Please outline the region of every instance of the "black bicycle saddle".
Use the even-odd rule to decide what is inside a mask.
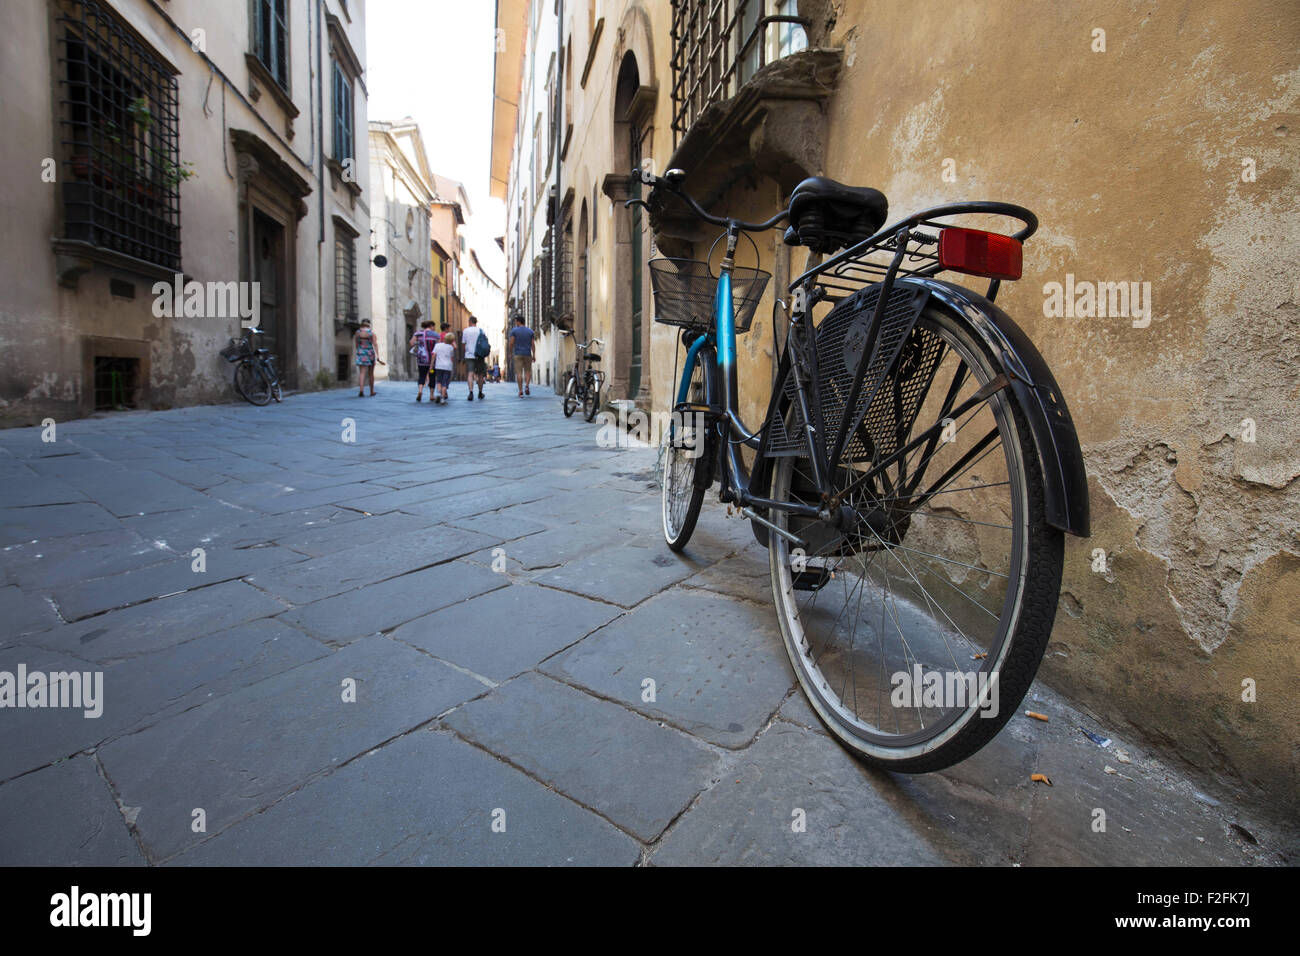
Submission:
[[[867,187],[852,187],[824,177],[810,177],[799,183],[792,192],[789,207],[789,224],[783,240],[789,245],[803,245],[819,253],[830,254],[868,238],[881,228],[888,216],[888,200],[879,190]]]

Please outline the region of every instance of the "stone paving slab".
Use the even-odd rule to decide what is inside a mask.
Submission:
[[[6,708],[0,712],[3,729],[3,744],[0,748],[0,780],[8,781],[92,747],[121,726],[120,717],[107,702],[109,688],[105,684],[101,717],[87,716],[87,701],[83,696],[80,707]],[[77,673],[81,682],[89,672],[92,689],[94,685],[94,671],[102,669],[72,655],[21,645],[10,645],[0,649],[0,670],[16,677],[22,664],[28,673]],[[6,828],[0,824],[0,833]]]
[[[248,814],[269,805],[309,779],[433,718],[444,710],[485,690],[481,684],[411,649],[381,637],[373,637],[160,722],[141,732],[114,740],[100,749],[100,758],[125,807],[141,807],[134,823],[154,860],[166,858],[198,842],[202,835],[191,832],[191,809],[205,809],[208,833],[215,833]],[[355,680],[356,702],[344,702],[341,688],[345,679]]]
[[[363,545],[374,546],[392,536],[434,526],[434,520],[400,513],[367,516],[348,511],[349,519],[324,523],[319,526],[275,538],[276,543],[312,557],[321,557]],[[470,528],[485,533],[484,529]]]
[[[281,618],[327,641],[345,642],[397,626],[440,608],[506,585],[509,580],[491,571],[456,561],[366,586],[286,612]]]
[[[48,478],[38,478],[34,472],[29,469],[24,469],[27,475],[13,475],[5,484],[4,490],[0,495],[0,506],[11,508],[82,502],[89,500],[83,492],[60,480]]]
[[[537,674],[525,674],[446,716],[441,722],[486,749],[501,756],[543,782],[596,811],[644,841],[653,841],[713,778],[720,756],[690,737],[635,714],[614,703],[599,700]]]
[[[494,512],[468,517],[450,517],[445,523],[497,537],[503,542],[508,542],[547,530],[549,526],[541,522],[529,519],[521,509],[510,509],[506,511]]]
[[[276,614],[284,610],[285,604],[242,582],[232,581],[201,588],[70,624],[29,637],[30,643],[48,647],[101,663],[158,650],[251,620]]]
[[[676,553],[663,546],[645,546],[642,541],[579,556],[535,579],[539,583],[585,595],[627,608],[632,607],[700,570],[705,566],[690,558]]]
[[[98,775],[93,758],[84,756],[59,763],[0,786],[0,866],[140,866],[146,863],[113,799],[106,782]]]
[[[586,636],[618,615],[618,609],[556,590],[522,584],[513,584],[410,621],[391,633],[392,638],[417,647],[438,658],[449,661],[499,683],[518,674]]]
[[[265,812],[249,818],[173,860],[176,865],[283,865],[556,866],[632,866],[639,860],[639,844],[601,818],[482,751],[444,734],[416,731],[291,794]],[[493,831],[494,810],[504,823],[504,832]]]
[[[247,576],[255,572],[305,561],[304,556],[288,549],[270,546],[261,548],[204,550],[202,572],[194,570],[196,558],[188,554],[148,567],[108,577],[67,584],[54,591],[52,596],[64,620],[73,621],[98,613]]]
[[[515,565],[525,570],[556,567],[579,558],[632,544],[636,539],[627,533],[603,527],[590,525],[574,525],[560,528],[553,528],[511,542],[503,548],[508,565]],[[473,560],[489,565],[495,556],[490,549],[473,555]]]
[[[328,597],[447,561],[497,543],[497,539],[471,531],[449,528],[430,529],[419,527],[384,539],[381,549],[368,543],[295,564],[283,565],[249,575],[250,583],[295,604],[308,604]]]
[[[543,664],[542,670],[713,742],[732,749],[746,745],[769,720],[793,686],[794,679],[771,612],[696,591],[672,589],[629,612],[569,650]],[[656,701],[642,702],[641,690],[644,679],[655,680]]]
[[[46,630],[61,623],[59,615],[47,599],[39,594],[25,592],[16,586],[0,587],[0,621],[4,622],[4,631],[7,636],[14,637],[28,633]]]
[[[96,503],[87,502],[19,508],[0,508],[0,546],[36,540],[42,541],[69,535],[77,535],[98,531],[118,529],[118,523],[114,515]]]
[[[828,739],[787,724],[775,724],[682,817],[651,853],[650,863],[660,865],[914,866],[945,863],[926,837],[899,817],[852,758]]]

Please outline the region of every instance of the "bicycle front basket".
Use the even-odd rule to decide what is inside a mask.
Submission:
[[[657,258],[648,262],[653,290],[656,322],[706,332],[713,328],[713,308],[718,279],[712,272],[707,262],[687,259]],[[765,271],[734,266],[731,277],[736,333],[748,332],[755,311],[771,275]]]
[[[237,339],[231,338],[227,347],[221,349],[219,354],[230,363],[239,360],[248,350],[248,344],[246,339]]]

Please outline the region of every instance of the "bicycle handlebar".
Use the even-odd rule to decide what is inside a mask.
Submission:
[[[788,210],[782,210],[765,222],[755,223],[715,216],[709,213],[692,197],[681,188],[686,174],[680,169],[669,170],[663,177],[656,177],[653,173],[639,169],[633,171],[633,175],[642,183],[650,186],[652,191],[663,187],[684,201],[697,217],[714,225],[730,230],[734,228],[741,231],[754,232],[765,231],[775,227],[788,216]],[[637,203],[645,204],[643,200],[629,200],[624,203],[625,208]]]

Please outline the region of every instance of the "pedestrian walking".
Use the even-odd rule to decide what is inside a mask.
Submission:
[[[434,322],[426,321],[421,324],[421,328],[412,337],[409,344],[417,359],[417,375],[418,379],[417,396],[417,402],[422,401],[422,394],[427,381],[432,399],[433,393],[433,384],[429,380],[430,367],[432,363],[433,349],[440,337],[433,330]]]
[[[474,384],[477,377],[479,400],[484,398],[483,388],[486,375],[486,359],[490,351],[490,344],[482,330],[478,328],[476,318],[472,316],[469,319],[469,326],[463,330],[462,339],[467,370],[467,383],[469,387],[467,399],[472,401],[474,397]]]
[[[355,363],[359,371],[359,397],[363,397],[365,388],[368,382],[371,396],[375,396],[374,375],[376,363],[387,364],[378,359],[375,338],[369,319],[362,319],[354,340],[356,358]]]
[[[510,331],[509,336],[511,340],[516,382],[520,397],[530,393],[530,385],[536,345],[534,331],[526,326],[522,315],[515,315],[515,325]]]
[[[445,336],[443,340],[434,345],[433,349],[434,369],[434,380],[430,388],[432,402],[446,405],[447,401],[447,390],[451,379],[455,361],[455,344]],[[438,391],[438,396],[434,395],[435,386]]]

